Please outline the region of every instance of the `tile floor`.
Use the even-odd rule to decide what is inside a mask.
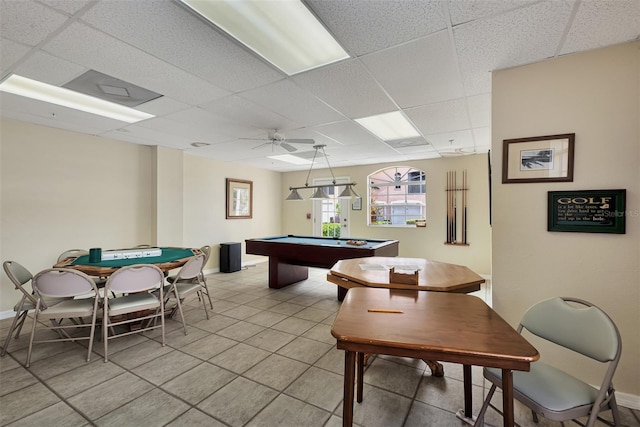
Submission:
[[[35,346],[30,369],[24,368],[28,343],[28,332],[10,345],[9,354],[0,360],[0,425],[23,426],[212,426],[289,426],[294,427],[341,426],[344,353],[336,349],[330,329],[339,306],[335,286],[325,280],[326,270],[311,268],[309,280],[280,290],[267,288],[267,263],[260,263],[236,273],[219,273],[206,276],[213,299],[213,312],[209,321],[196,300],[187,301],[185,312],[189,332],[185,337],[180,322],[167,321],[166,347],[162,347],[157,333],[131,336],[110,341],[110,362],[103,363],[101,343],[96,341],[91,362],[85,362],[86,348],[74,343],[46,343]],[[354,407],[354,422],[362,427],[427,426],[466,426],[454,416],[463,403],[462,370],[460,365],[445,364],[445,377],[432,377],[425,363],[419,360],[377,356],[370,361],[365,373],[364,401]],[[483,394],[481,369],[474,368],[474,409],[480,408]],[[640,412],[621,407],[624,426],[640,426]],[[530,415],[516,403],[516,420],[524,426],[533,426]],[[487,425],[501,425],[502,420],[494,411],[488,411]],[[12,320],[5,318],[1,323],[2,343]],[[541,420],[540,426],[560,425]],[[484,298],[489,293],[484,289],[476,294]]]

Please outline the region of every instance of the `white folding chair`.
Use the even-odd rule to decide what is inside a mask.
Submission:
[[[36,299],[34,317],[26,363],[26,367],[30,366],[33,344],[43,342],[89,340],[87,357],[87,361],[90,361],[92,347],[99,301],[97,288],[93,280],[85,274],[77,270],[61,268],[54,268],[41,271],[33,278],[32,284]],[[59,337],[55,339],[48,339],[36,340],[35,337],[38,325],[58,332]],[[70,336],[67,329],[90,328],[89,336]],[[86,323],[74,321],[70,324],[63,325],[63,319],[81,319],[91,317],[91,323]],[[64,299],[52,306],[46,306],[45,298]],[[94,298],[72,299],[77,296],[85,296],[91,292]],[[50,320],[51,326],[38,322],[45,319]]]
[[[37,300],[33,295],[24,288],[33,278],[32,274],[24,267],[15,261],[5,261],[3,264],[4,271],[14,285],[16,289],[21,292],[21,299],[17,302],[13,308],[16,314],[7,335],[0,357],[4,357],[10,344],[15,330],[15,339],[18,339],[23,326],[29,311],[35,309]]]
[[[104,362],[108,362],[108,344],[109,340],[123,336],[161,328],[162,332],[162,346],[165,346],[165,326],[163,298],[164,278],[163,272],[156,265],[146,264],[140,264],[123,267],[117,270],[110,276],[105,285],[105,296],[103,300],[103,326]],[[128,332],[116,333],[116,327],[123,326],[130,328]],[[131,329],[133,322],[140,322],[140,328]],[[152,320],[156,319],[160,317],[161,325],[157,326]],[[110,292],[120,296],[113,298],[107,298]],[[114,334],[109,336],[110,328]]]
[[[58,263],[68,258],[73,258],[89,254],[89,250],[79,249],[70,249],[61,253],[58,257],[57,261]]]
[[[176,310],[180,315],[185,334],[186,335],[187,331],[182,308],[182,302],[191,294],[197,294],[204,307],[206,318],[209,319],[209,317],[204,295],[208,293],[204,279],[203,269],[205,260],[205,254],[199,254],[190,259],[180,270],[171,284],[166,287],[165,292],[165,306],[171,298],[176,300],[176,306],[172,314],[174,317]]]
[[[527,372],[513,371],[513,388],[514,398],[530,409],[536,423],[538,414],[548,419],[562,422],[572,420],[580,425],[593,427],[598,419],[608,425],[612,425],[598,416],[601,412],[611,410],[615,427],[621,424],[612,379],[621,355],[621,338],[617,327],[607,314],[589,302],[580,299],[567,297],[557,297],[540,302],[530,308],[523,317],[518,328],[519,333],[525,331],[599,362],[605,371],[599,387],[595,387],[561,370],[540,361],[531,364],[531,370]],[[501,370],[492,368],[484,368],[484,377],[493,384],[477,417],[476,425],[481,424],[488,406],[500,412],[491,402],[495,390],[502,385]],[[586,424],[579,423],[576,418],[588,417]]]
[[[199,296],[205,294],[209,302],[210,308],[213,309],[212,301],[209,292],[207,285],[206,278],[204,274],[204,269],[210,257],[211,251],[211,246],[205,245],[200,248],[204,255],[205,255],[205,259],[203,263],[203,268],[201,269],[200,276],[195,278],[189,279],[181,279],[182,282],[189,281],[194,282],[200,282],[203,288]],[[176,276],[167,276],[167,282],[172,283],[176,280]]]

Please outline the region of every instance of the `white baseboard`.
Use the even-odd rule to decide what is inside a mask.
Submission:
[[[15,311],[11,310],[7,311],[0,312],[0,320],[13,317],[14,315],[15,317]]]
[[[627,393],[616,392],[615,394],[617,403],[617,405],[636,410],[640,410],[640,396]]]

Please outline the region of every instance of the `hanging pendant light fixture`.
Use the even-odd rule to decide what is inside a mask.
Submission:
[[[332,186],[336,186],[336,180],[332,169],[324,149],[327,145],[314,145],[315,152],[304,186],[292,187],[288,187],[291,192],[285,200],[291,201],[292,200],[304,200],[297,190],[303,189],[315,189],[315,190],[309,199],[327,199],[331,198],[327,194],[324,189],[328,185],[309,185],[308,183],[311,171],[313,168],[318,151],[321,150],[327,162],[332,178]],[[356,185],[355,181],[350,183],[344,184],[345,188],[337,198],[345,198],[360,197],[352,187]]]

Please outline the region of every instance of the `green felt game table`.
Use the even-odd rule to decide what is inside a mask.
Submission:
[[[201,253],[200,249],[194,248],[158,247],[163,250],[161,256],[156,256],[110,260],[106,260],[93,263],[89,261],[89,255],[74,257],[63,260],[54,265],[54,268],[73,268],[91,276],[104,277],[109,276],[119,268],[130,265],[141,264],[153,264],[157,266],[164,272],[183,266],[192,257]]]

